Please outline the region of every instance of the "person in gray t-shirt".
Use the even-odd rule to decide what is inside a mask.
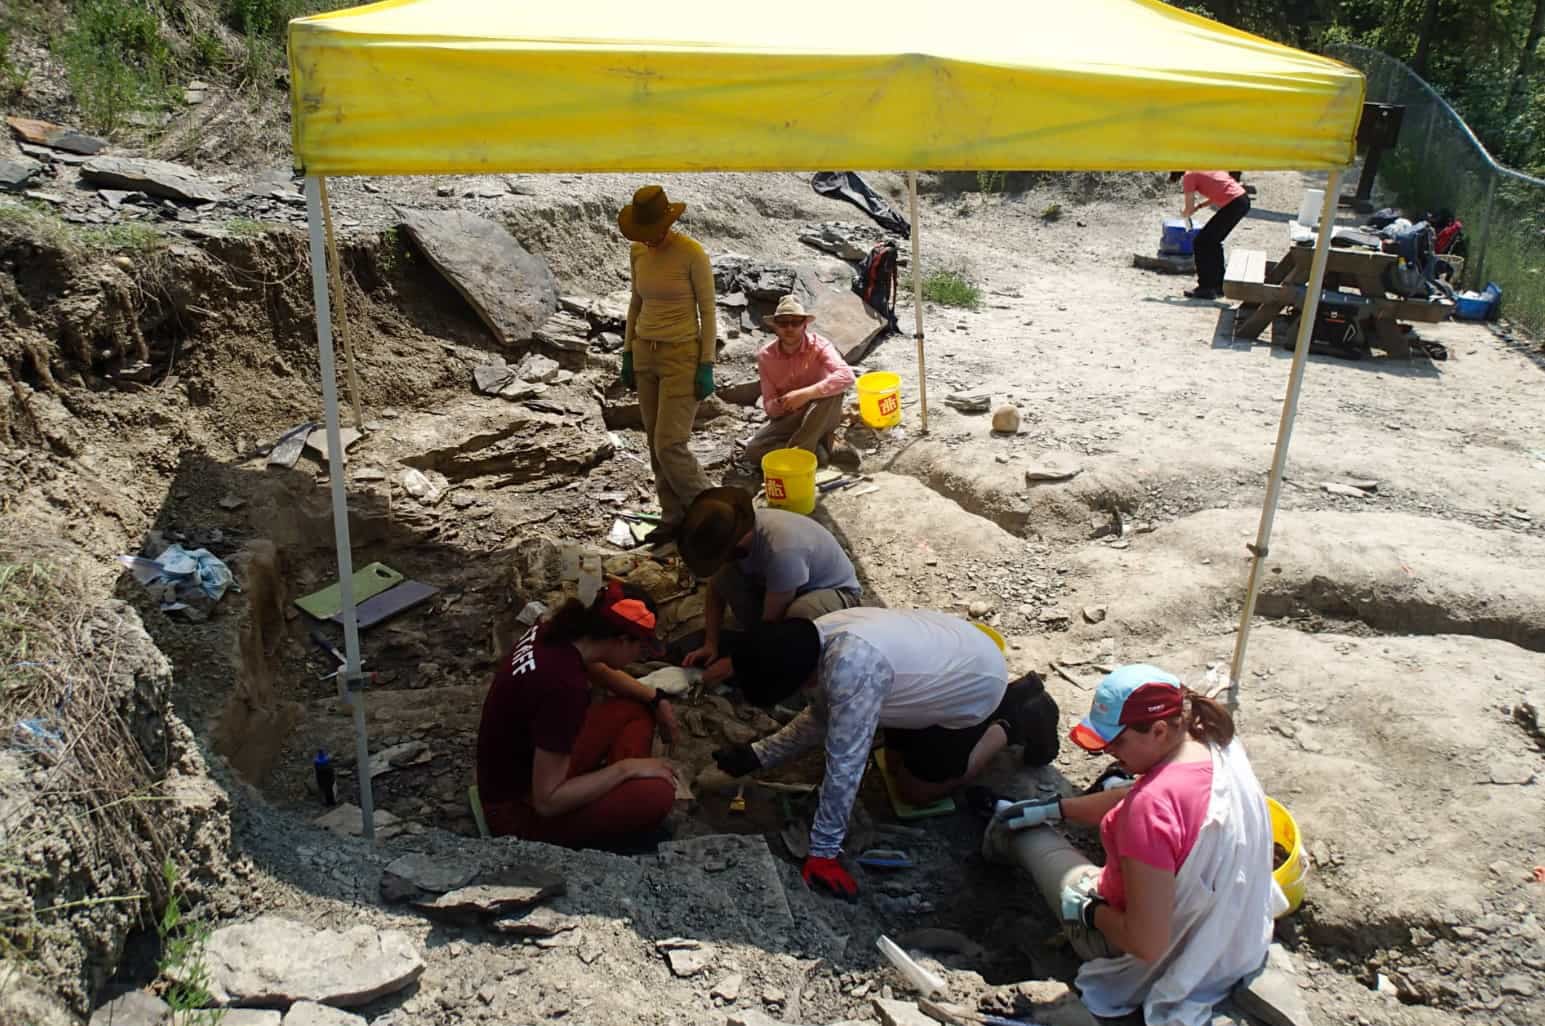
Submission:
[[[754,509],[750,495],[741,488],[723,487],[700,492],[687,511],[677,541],[683,560],[698,578],[710,580],[705,607],[705,635],[703,645],[686,656],[685,666],[706,666],[705,679],[711,683],[729,676],[729,659],[720,657],[719,642],[726,606],[743,629],[749,630],[764,622],[778,622],[788,618],[811,618],[859,604],[861,589],[850,559],[828,529],[807,516],[778,509]]]

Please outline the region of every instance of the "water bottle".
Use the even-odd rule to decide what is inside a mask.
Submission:
[[[336,805],[335,788],[335,770],[327,751],[319,749],[314,761],[314,768],[318,788],[323,804],[330,807]]]

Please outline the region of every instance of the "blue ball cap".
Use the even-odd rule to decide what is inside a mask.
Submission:
[[[1090,714],[1072,729],[1069,739],[1089,752],[1100,752],[1130,724],[1152,722],[1178,714],[1182,711],[1184,690],[1181,681],[1172,674],[1147,664],[1128,664],[1115,669],[1101,680],[1094,694]]]

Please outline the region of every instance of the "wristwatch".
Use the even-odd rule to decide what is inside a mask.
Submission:
[[[1109,904],[1106,900],[1097,894],[1093,894],[1085,905],[1081,912],[1080,918],[1084,926],[1091,930],[1097,930],[1095,923],[1095,914],[1098,908]]]

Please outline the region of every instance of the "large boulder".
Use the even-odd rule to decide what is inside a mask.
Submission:
[[[499,223],[464,211],[406,210],[402,211],[403,226],[430,262],[459,291],[501,344],[509,345],[529,339],[559,310],[555,279],[545,260],[528,252]]]

